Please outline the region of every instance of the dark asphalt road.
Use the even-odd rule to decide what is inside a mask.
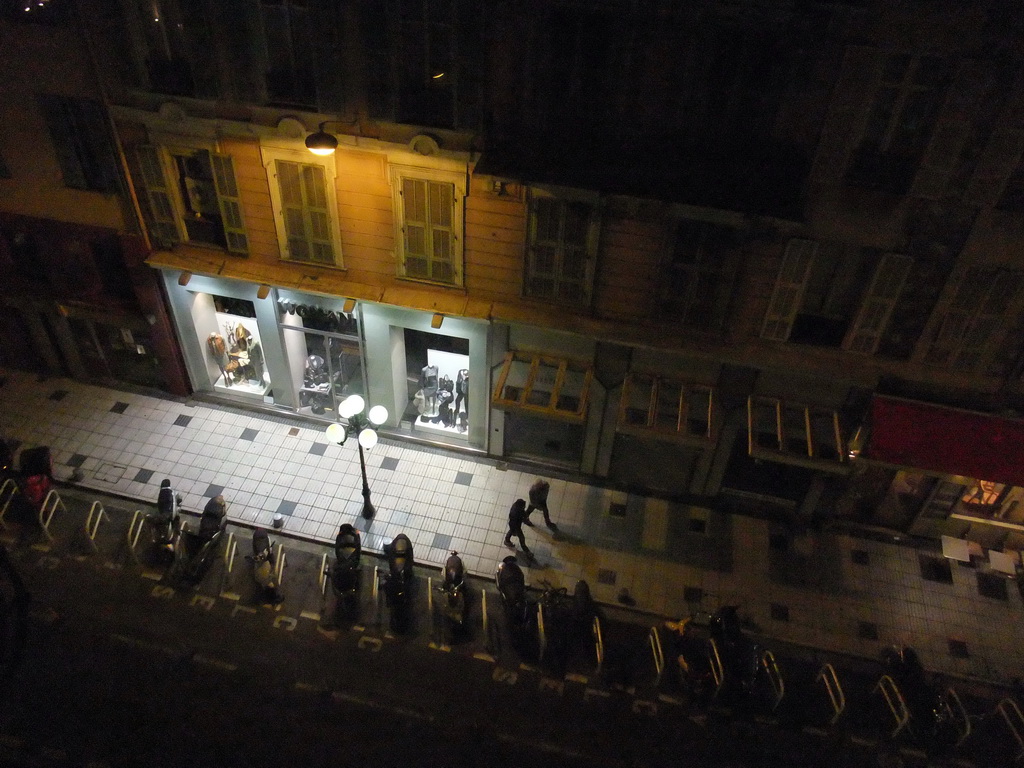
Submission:
[[[231,575],[219,562],[196,591],[175,590],[157,581],[159,570],[131,560],[125,540],[130,514],[125,502],[111,501],[93,553],[80,532],[89,504],[67,491],[68,511],[55,520],[51,546],[34,534],[11,546],[12,558],[33,594],[29,642],[21,665],[4,685],[0,702],[0,760],[40,766],[407,766],[830,766],[878,766],[885,752],[911,766],[927,764],[919,743],[901,739],[888,748],[874,719],[886,715],[865,703],[862,713],[837,729],[807,727],[828,711],[814,677],[821,658],[778,655],[790,682],[780,710],[745,718],[723,709],[702,712],[668,689],[654,690],[644,623],[606,622],[608,664],[628,673],[617,687],[608,677],[595,676],[593,659],[581,651],[558,676],[535,663],[523,663],[493,620],[493,642],[485,642],[477,598],[473,637],[448,649],[431,630],[425,601],[427,570],[419,574],[417,628],[409,637],[392,637],[376,620],[369,599],[370,571],[365,574],[363,624],[325,630],[317,580],[321,549],[286,540],[285,602],[276,609],[253,603],[242,543]],[[869,700],[873,669],[840,669],[853,698]],[[989,765],[998,733],[992,729],[984,754],[969,742],[957,757],[963,765]],[[995,703],[983,696],[968,703],[981,713]],[[500,618],[492,591],[489,616]]]

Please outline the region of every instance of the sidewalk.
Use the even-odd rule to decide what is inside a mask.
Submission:
[[[1024,645],[1018,641],[1024,610],[1018,585],[948,561],[935,552],[828,533],[793,537],[766,521],[697,508],[552,478],[549,505],[558,533],[549,533],[539,512],[532,516],[535,527],[524,529],[536,562],[522,562],[530,584],[544,579],[572,588],[577,579],[586,578],[596,599],[613,605],[625,589],[639,610],[671,618],[736,602],[766,637],[875,659],[884,645],[900,641],[915,646],[928,669],[1004,684],[1024,673]],[[413,542],[417,562],[441,564],[451,549],[458,550],[471,574],[489,576],[508,551],[502,544],[510,504],[524,497],[535,476],[484,457],[476,458],[384,439],[367,456],[367,474],[377,515],[371,522],[361,519],[361,480],[356,445],[329,443],[322,430],[292,419],[192,401],[183,402],[12,371],[0,371],[0,438],[52,447],[57,478],[68,479],[77,468],[82,476],[77,485],[153,503],[165,476],[183,494],[185,509],[200,511],[207,498],[223,490],[231,518],[270,527],[274,514],[283,514],[288,533],[333,543],[340,522],[353,522],[364,534],[363,547],[377,552],[398,533],[405,532]]]

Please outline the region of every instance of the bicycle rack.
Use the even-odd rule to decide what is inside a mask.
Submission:
[[[436,645],[437,635],[436,623],[434,614],[433,587],[432,576],[427,576],[427,601],[428,615],[430,619],[430,636],[434,645]]]
[[[374,616],[375,622],[378,628],[382,626],[381,608],[380,604],[379,573],[379,566],[374,565],[374,568],[371,593],[374,606]]]
[[[761,663],[765,670],[772,687],[774,695],[774,702],[771,706],[772,712],[776,709],[784,696],[785,690],[784,682],[773,654],[770,650],[765,650],[761,659]]]
[[[1019,750],[1014,761],[1019,764],[1024,758],[1024,716],[1016,702],[1010,698],[1004,698],[997,705],[995,710],[1004,720],[1013,737],[1017,743]]]
[[[57,509],[59,508],[67,512],[67,509],[56,490],[52,488],[47,494],[40,508],[38,518],[43,531],[49,543],[54,543],[54,538],[48,529],[50,524]]]
[[[539,652],[538,659],[543,662],[547,643],[543,605],[538,602],[537,609],[537,623],[539,647]]]
[[[283,571],[286,560],[286,553],[284,547],[278,544],[277,559],[275,573],[275,578],[278,589],[282,587]]]
[[[592,623],[592,632],[594,637],[595,645],[596,666],[595,675],[599,675],[601,673],[605,656],[605,652],[600,620],[599,616],[594,616]]]
[[[665,666],[663,649],[658,628],[656,626],[651,628],[648,638],[652,653],[655,669],[655,688],[660,685]]]
[[[321,561],[321,565],[319,573],[319,585],[322,596],[325,596],[326,592],[327,577],[328,573],[327,562],[327,553],[323,553]]]
[[[109,520],[109,516],[106,512],[101,502],[95,500],[91,506],[85,524],[84,529],[88,540],[94,552],[98,551],[95,539],[101,521],[105,518]]]
[[[947,701],[946,706],[949,710],[952,717],[957,723],[958,738],[956,744],[958,746],[964,742],[971,733],[971,723],[970,718],[959,696],[953,688],[949,687],[946,692],[946,697]]]
[[[480,589],[481,599],[482,630],[485,643],[485,648],[488,652],[492,650],[492,644],[489,632],[489,623],[487,605],[487,589]]]
[[[894,737],[908,724],[910,717],[909,710],[901,693],[892,678],[888,675],[883,675],[872,691],[881,691],[888,707],[894,718],[896,725],[890,736]]]
[[[724,680],[724,668],[722,664],[716,642],[713,638],[709,638],[708,643],[709,650],[708,653],[708,659],[715,685],[715,689],[712,698],[716,697],[721,690]]]
[[[229,585],[233,569],[233,565],[237,551],[237,539],[234,532],[229,532],[227,544],[225,548],[223,557],[225,565],[225,569],[222,577],[221,596],[227,599],[238,600],[242,599],[240,594],[228,590],[224,588]]]
[[[833,710],[833,714],[828,725],[834,725],[845,709],[846,704],[845,695],[839,681],[834,667],[830,664],[826,663],[819,671],[815,679],[815,682],[821,681],[826,689]]]
[[[0,499],[2,499],[2,503],[0,503],[0,527],[7,528],[4,518],[11,502],[15,496],[20,492],[17,483],[12,479],[8,477],[0,487]]]
[[[139,559],[136,548],[146,520],[146,516],[141,509],[136,509],[133,514],[131,521],[126,534],[128,549],[134,561],[138,563]]]

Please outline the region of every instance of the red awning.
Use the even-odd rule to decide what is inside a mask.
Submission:
[[[946,474],[952,474],[1024,487],[1024,422],[990,415],[902,399],[876,396],[872,401],[870,417],[870,435],[866,446],[860,453],[861,458]]]

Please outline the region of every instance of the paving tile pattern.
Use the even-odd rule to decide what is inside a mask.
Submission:
[[[709,511],[703,531],[694,530],[689,506],[551,477],[550,505],[557,533],[539,524],[524,533],[537,560],[522,563],[531,585],[543,579],[571,589],[579,577],[587,579],[596,598],[611,605],[625,591],[642,611],[674,618],[735,603],[771,643],[772,638],[876,659],[886,642],[913,644],[928,669],[1006,683],[1024,669],[1024,644],[1019,641],[1024,609],[1017,581],[993,579],[983,568],[951,567],[933,543],[919,548],[825,532],[795,533],[763,520]],[[63,379],[44,389],[31,374],[3,370],[5,407],[0,410],[0,437],[24,446],[51,445],[57,477],[66,480],[78,468],[81,485],[153,504],[164,477],[184,496],[184,508],[199,511],[217,492],[226,495],[231,519],[270,527],[275,513],[284,515],[286,532],[331,543],[341,522],[350,522],[363,532],[363,548],[376,553],[400,531],[412,538],[418,561],[437,566],[456,548],[470,572],[489,578],[508,550],[501,546],[510,503],[525,494],[537,474],[510,464],[387,439],[366,454],[367,473],[377,516],[363,521],[359,453],[352,444],[311,452],[322,441],[323,428],[280,415],[104,388]],[[645,521],[661,521],[664,546],[656,550],[643,547]]]

